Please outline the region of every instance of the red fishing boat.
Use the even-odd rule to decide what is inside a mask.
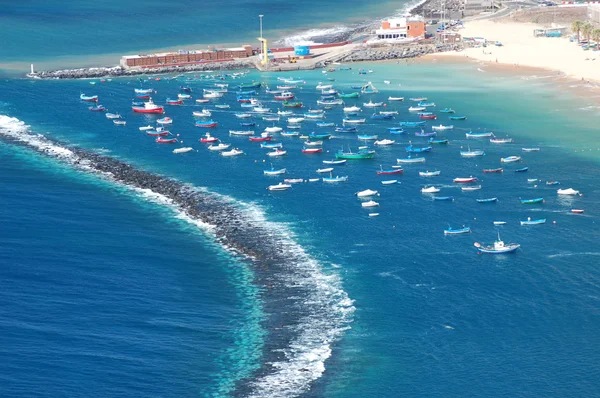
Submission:
[[[420,115],[420,119],[425,120],[436,120],[437,118],[437,116],[435,115]]]
[[[571,212],[576,214],[580,214],[584,213],[584,210],[582,209],[572,209]]]
[[[323,149],[321,148],[303,148],[302,151],[302,153],[308,154],[319,153],[323,152]]]
[[[159,137],[170,135],[170,132],[168,131],[146,131],[146,134],[150,136]]]
[[[216,137],[211,136],[210,133],[206,133],[205,136],[200,138],[200,142],[205,143],[212,143],[218,141],[218,138]]]
[[[107,109],[102,105],[96,105],[98,106],[93,106],[88,108],[90,111],[95,112],[105,112]]]
[[[251,136],[250,135],[249,140],[253,142],[258,142],[271,141],[273,137],[271,136]]]
[[[180,100],[175,100],[167,99],[166,102],[167,105],[183,105],[183,100],[179,99]]]
[[[165,107],[154,104],[150,98],[149,101],[144,103],[144,106],[133,106],[132,108],[133,112],[139,113],[160,114],[164,113],[164,108]]]
[[[154,141],[157,143],[176,143],[177,141],[177,139],[175,138],[168,139],[164,138],[158,138]]]
[[[97,95],[89,96],[85,96],[87,95],[83,94],[84,93],[80,94],[80,100],[84,101],[85,102],[98,102],[98,97]]]
[[[483,169],[483,173],[503,173],[503,168],[497,168],[495,169]]]
[[[404,170],[402,169],[397,169],[385,170],[381,169],[376,171],[377,175],[387,175],[398,174],[402,174]]]
[[[276,100],[289,100],[294,98],[295,97],[294,93],[290,92],[283,92],[283,93],[275,95],[274,98]]]

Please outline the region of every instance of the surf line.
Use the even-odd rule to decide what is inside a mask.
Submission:
[[[260,368],[250,377],[236,383],[236,393],[251,397],[277,396],[294,397],[308,390],[313,382],[322,376],[325,370],[325,361],[330,357],[333,345],[339,340],[352,321],[354,309],[353,302],[343,289],[339,274],[333,271],[325,272],[323,265],[311,256],[297,243],[291,230],[282,224],[269,221],[259,207],[169,178],[138,169],[120,160],[60,142],[32,132],[26,124],[18,119],[0,115],[0,136],[5,142],[25,147],[45,156],[59,160],[85,172],[91,173],[135,191],[150,199],[171,205],[209,233],[227,250],[248,262],[255,276],[254,281],[261,290],[262,309],[266,316],[264,324],[266,332]]]

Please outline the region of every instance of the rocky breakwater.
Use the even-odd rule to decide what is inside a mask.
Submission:
[[[107,67],[80,68],[76,69],[65,69],[49,71],[37,71],[33,73],[27,74],[27,77],[38,79],[64,79],[107,78],[125,76],[132,76],[146,74],[180,73],[197,71],[216,70],[228,70],[245,69],[255,67],[250,58],[249,59],[206,63],[199,63],[175,66],[176,65],[150,68],[125,68],[121,66]]]
[[[341,57],[336,61],[343,62],[355,62],[374,61],[402,59],[419,57],[428,54],[440,52],[457,51],[463,49],[462,44],[406,44],[402,45],[398,44],[382,44],[378,45],[374,45],[361,47]]]

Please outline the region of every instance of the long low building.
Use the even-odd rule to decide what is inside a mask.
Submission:
[[[184,65],[202,62],[215,62],[231,60],[237,58],[246,58],[253,55],[253,48],[249,45],[243,45],[245,46],[234,48],[219,49],[200,51],[184,51],[134,55],[128,55],[121,57],[120,65],[125,68],[145,68]]]

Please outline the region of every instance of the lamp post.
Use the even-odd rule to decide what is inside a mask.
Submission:
[[[263,37],[262,30],[262,19],[264,15],[260,14],[262,15],[259,15],[260,27],[260,35],[261,39]]]

